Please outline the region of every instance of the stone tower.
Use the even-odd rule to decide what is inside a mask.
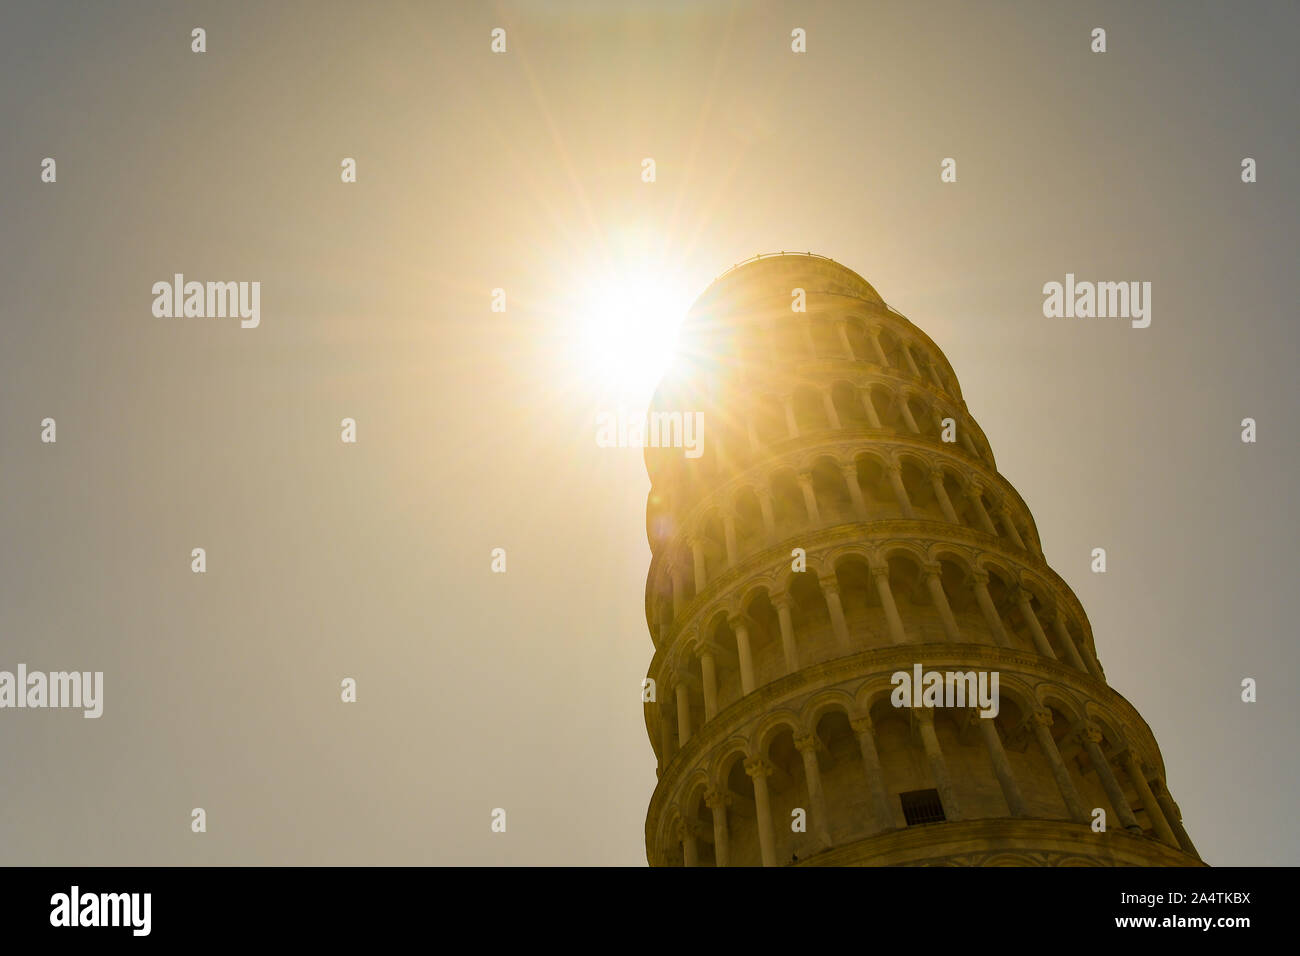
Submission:
[[[695,303],[683,328],[679,362],[656,394],[651,413],[702,413],[702,453],[691,458],[680,448],[647,448],[649,566],[645,610],[656,651],[648,672],[656,692],[644,711],[659,770],[644,832],[651,865],[1201,865],[1166,784],[1162,757],[1151,731],[1135,708],[1107,685],[1084,609],[1044,558],[1032,515],[1016,490],[998,472],[990,446],[966,407],[955,375],[940,349],[854,272],[820,255],[757,256],[724,274]],[[990,719],[969,706],[894,706],[892,675],[919,666],[927,672],[999,676],[999,709]],[[1105,832],[1091,827],[1097,807],[1105,813]],[[807,311],[792,309],[801,288]]]

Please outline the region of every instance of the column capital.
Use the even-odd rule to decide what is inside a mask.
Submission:
[[[978,496],[988,487],[980,478],[972,477],[967,480],[963,492],[969,496]]]
[[[988,572],[982,569],[975,569],[970,572],[970,580],[973,585],[987,586],[991,577]]]
[[[696,659],[702,661],[706,658],[713,658],[715,655],[715,646],[710,642],[707,641],[692,648],[691,653]]]
[[[809,470],[807,471],[799,471],[797,474],[797,480],[801,485],[806,484],[812,485],[813,479],[813,473]]]
[[[743,627],[748,632],[749,621],[748,616],[738,613],[736,614],[728,614],[727,619],[727,624],[734,632]]]
[[[901,477],[902,467],[898,461],[890,459],[885,465],[883,470],[888,474],[892,476],[896,475]]]
[[[711,788],[706,791],[704,798],[705,804],[712,810],[721,810],[731,805],[733,801],[730,793],[719,789]]]
[[[1049,728],[1053,725],[1054,721],[1050,710],[1043,708],[1031,712],[1028,716],[1028,722],[1037,726],[1041,726]]]
[[[837,577],[834,572],[824,572],[817,575],[820,586],[823,592],[837,594],[839,593]]]
[[[942,482],[944,477],[945,472],[942,466],[937,464],[930,464],[926,470],[926,476],[933,482]]]
[[[1103,735],[1099,726],[1093,722],[1087,721],[1081,721],[1074,729],[1080,740],[1096,744],[1100,744],[1103,739]]]
[[[924,577],[940,577],[942,572],[942,567],[940,562],[934,561],[924,563],[921,567],[921,571]]]
[[[810,751],[815,752],[821,748],[821,744],[820,740],[815,733],[811,733],[795,737],[794,742],[795,747],[801,754]]]
[[[769,600],[775,609],[779,610],[783,608],[789,609],[792,605],[793,599],[788,591],[778,591],[769,594]]]
[[[850,726],[856,735],[861,736],[865,734],[869,735],[874,733],[874,727],[870,717],[865,715],[849,719]]]
[[[760,756],[756,756],[748,758],[744,762],[744,771],[752,778],[767,777],[773,773],[774,769],[770,763],[764,758]]]
[[[934,708],[921,706],[923,707],[909,707],[911,718],[918,723],[927,724],[933,724],[934,718]]]
[[[869,569],[870,573],[873,578],[884,578],[888,580],[890,574],[890,570],[888,564],[882,564],[878,565],[870,565]]]

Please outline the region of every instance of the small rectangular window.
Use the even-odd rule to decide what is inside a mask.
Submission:
[[[930,789],[908,792],[899,794],[907,826],[944,822],[946,818],[937,790]]]

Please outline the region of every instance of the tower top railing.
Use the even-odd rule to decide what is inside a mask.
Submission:
[[[807,252],[781,251],[776,253],[760,253],[734,264],[715,277],[710,283],[710,288],[728,275],[745,265],[764,259],[787,256],[796,256],[824,260],[852,272],[849,268],[830,257],[808,251]],[[887,310],[901,318],[907,318],[903,314],[882,299],[881,300]]]
[[[712,285],[740,267],[759,260],[783,256],[798,256],[825,260],[843,268],[848,268],[830,257],[810,252],[781,251],[776,253],[760,253],[734,264],[714,278],[710,284]]]

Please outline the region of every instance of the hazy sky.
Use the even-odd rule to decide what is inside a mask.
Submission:
[[[0,36],[0,669],[104,671],[104,713],[0,710],[0,862],[17,864],[644,863],[643,823],[655,776],[638,687],[653,652],[644,616],[646,475],[638,450],[596,448],[593,413],[623,399],[589,351],[592,289],[653,283],[682,308],[730,264],[760,251],[815,250],[858,271],[944,350],[1004,472],[1033,511],[1048,560],[1083,600],[1109,680],[1151,724],[1192,839],[1210,864],[1297,864],[1297,725],[1296,448],[1297,5],[1203,4],[568,2],[8,4]],[[1043,317],[1042,285],[1065,277],[1152,282],[1152,323]],[[178,273],[199,281],[260,281],[261,322],[153,317],[151,286]],[[1108,549],[1109,573],[1089,573],[1091,548]],[[1259,679],[1259,702],[1240,702],[1241,678]],[[1259,420],[1258,444],[1239,441],[1244,416]],[[1094,26],[1108,30],[1108,53],[1088,51]],[[958,182],[939,183],[942,158],[957,159]],[[341,418],[357,419],[358,443],[340,442]],[[508,573],[489,573],[494,547],[507,549]],[[508,833],[489,832],[494,807],[508,810]],[[792,28],[807,30],[808,53],[790,53]],[[340,182],[342,158],[357,159],[358,183]],[[357,679],[358,703],[340,702],[342,678]],[[207,810],[208,833],[191,833],[191,808]],[[489,52],[495,26],[507,29],[507,54]],[[1245,156],[1258,160],[1258,183],[1240,182]],[[57,444],[40,442],[43,418],[57,419]],[[207,573],[190,572],[193,547],[207,549]],[[56,158],[57,183],[40,182],[42,158]],[[207,30],[207,53],[191,53],[192,28]],[[506,289],[507,312],[490,312],[492,289]],[[644,157],[656,159],[657,182],[641,182]]]

